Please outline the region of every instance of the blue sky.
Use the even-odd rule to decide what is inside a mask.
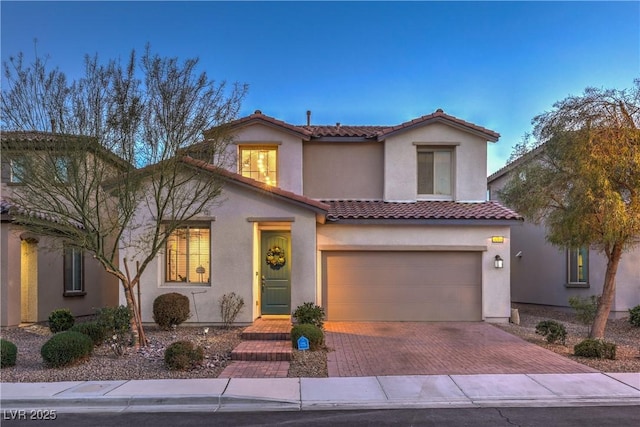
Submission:
[[[442,108],[447,113],[501,133],[500,142],[489,145],[488,174],[500,168],[524,133],[531,130],[531,119],[569,94],[579,94],[588,86],[623,89],[631,87],[634,78],[640,77],[640,2],[292,2],[15,2],[1,1],[1,60],[22,51],[31,60],[36,38],[39,53],[49,55],[49,64],[59,66],[71,79],[80,75],[84,55],[98,53],[101,58],[126,58],[131,49],[142,50],[147,42],[161,56],[199,57],[201,69],[214,79],[248,83],[251,87],[242,109],[242,116],[258,109],[269,115],[293,124],[304,124],[306,110],[313,110],[313,124],[395,125]]]

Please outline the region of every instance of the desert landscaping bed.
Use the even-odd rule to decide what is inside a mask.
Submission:
[[[200,327],[182,326],[173,331],[164,331],[155,326],[145,327],[150,346],[139,350],[130,348],[124,357],[116,357],[106,345],[98,346],[89,360],[70,367],[55,369],[45,368],[40,353],[40,348],[52,334],[44,325],[34,325],[22,328],[3,328],[0,335],[18,346],[17,366],[2,369],[0,373],[2,382],[40,382],[92,380],[166,379],[171,378],[216,378],[230,361],[231,350],[240,342],[241,328],[224,329],[211,327],[206,335]],[[588,359],[573,356],[573,346],[587,336],[588,327],[579,323],[573,313],[552,308],[527,305],[514,305],[520,312],[520,325],[502,324],[496,326],[525,340],[603,372],[640,372],[640,329],[629,324],[628,319],[608,320],[606,339],[617,344],[617,360]],[[202,365],[189,371],[168,371],[164,364],[164,351],[169,344],[179,340],[188,340],[204,347],[205,359]],[[300,352],[294,350],[294,357],[289,372],[289,377],[327,377],[326,351]],[[554,319],[564,324],[568,333],[566,346],[547,343],[543,337],[535,334],[535,326],[540,320]]]

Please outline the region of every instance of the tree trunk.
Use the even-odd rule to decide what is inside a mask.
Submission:
[[[133,287],[130,283],[123,283],[124,291],[128,307],[131,313],[131,320],[130,322],[133,339],[133,344],[135,348],[143,347],[147,345],[146,336],[143,329],[142,322],[136,302],[134,294]]]
[[[590,338],[600,339],[604,339],[606,325],[615,295],[615,279],[619,262],[622,254],[621,246],[615,243],[611,251],[605,251],[608,260],[605,275],[602,295],[598,305],[596,315],[590,333]]]

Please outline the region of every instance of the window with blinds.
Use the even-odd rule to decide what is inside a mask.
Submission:
[[[173,232],[168,238],[166,248],[166,282],[172,282],[198,284],[206,284],[210,282],[210,228],[201,226],[190,226],[180,228]]]

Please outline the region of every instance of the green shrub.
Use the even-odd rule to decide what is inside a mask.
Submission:
[[[297,348],[297,342],[300,337],[304,336],[309,340],[309,344],[310,350],[317,350],[322,348],[324,344],[324,334],[322,330],[318,326],[310,324],[297,324],[292,328],[291,333],[291,338],[294,348]]]
[[[560,341],[562,345],[565,345],[567,333],[564,325],[556,321],[552,320],[540,321],[536,326],[536,334],[540,335],[545,336],[548,343],[555,343]]]
[[[324,321],[325,317],[325,312],[322,307],[318,306],[311,302],[306,302],[301,305],[297,307],[293,314],[298,324],[309,324],[314,325],[321,329],[323,328]]]
[[[82,333],[88,336],[92,341],[94,346],[99,346],[104,342],[105,338],[105,329],[99,325],[95,320],[94,322],[90,322],[78,323],[73,326],[68,330]]]
[[[629,321],[633,326],[640,327],[640,305],[638,305],[633,308],[629,310],[630,315],[629,317]]]
[[[90,356],[93,349],[93,344],[91,340],[87,335],[74,331],[63,331],[52,336],[41,348],[41,355],[46,365],[50,367],[61,367],[69,365],[78,361],[84,360]]]
[[[616,344],[596,339],[589,338],[582,341],[574,346],[574,355],[589,358],[604,358],[614,360],[616,357]]]
[[[105,339],[116,356],[120,356],[124,355],[126,347],[130,345],[131,341],[131,326],[130,324],[132,316],[131,312],[128,307],[123,305],[116,307],[105,307],[97,310],[97,317],[96,324],[102,329]]]
[[[164,360],[168,369],[173,370],[185,370],[190,369],[203,361],[204,357],[204,353],[201,347],[195,347],[190,341],[178,341],[171,344],[165,351]]]
[[[69,309],[56,309],[50,313],[49,318],[48,316],[49,327],[52,333],[56,334],[55,333],[67,330],[73,326],[75,321],[74,317]]]
[[[220,311],[222,320],[224,327],[228,328],[235,320],[237,316],[242,309],[244,305],[244,301],[242,297],[232,292],[224,295],[220,298]]]
[[[599,299],[597,295],[592,295],[587,298],[583,298],[579,296],[576,296],[569,298],[569,304],[576,312],[576,316],[578,320],[582,323],[586,325],[590,325],[594,321],[599,303]]]
[[[179,325],[185,321],[190,317],[189,300],[187,296],[177,293],[169,293],[158,296],[154,301],[153,306],[153,318],[160,328],[167,330],[171,328],[174,325]]]
[[[16,365],[17,356],[17,346],[13,343],[7,340],[0,339],[0,368],[3,368]]]

